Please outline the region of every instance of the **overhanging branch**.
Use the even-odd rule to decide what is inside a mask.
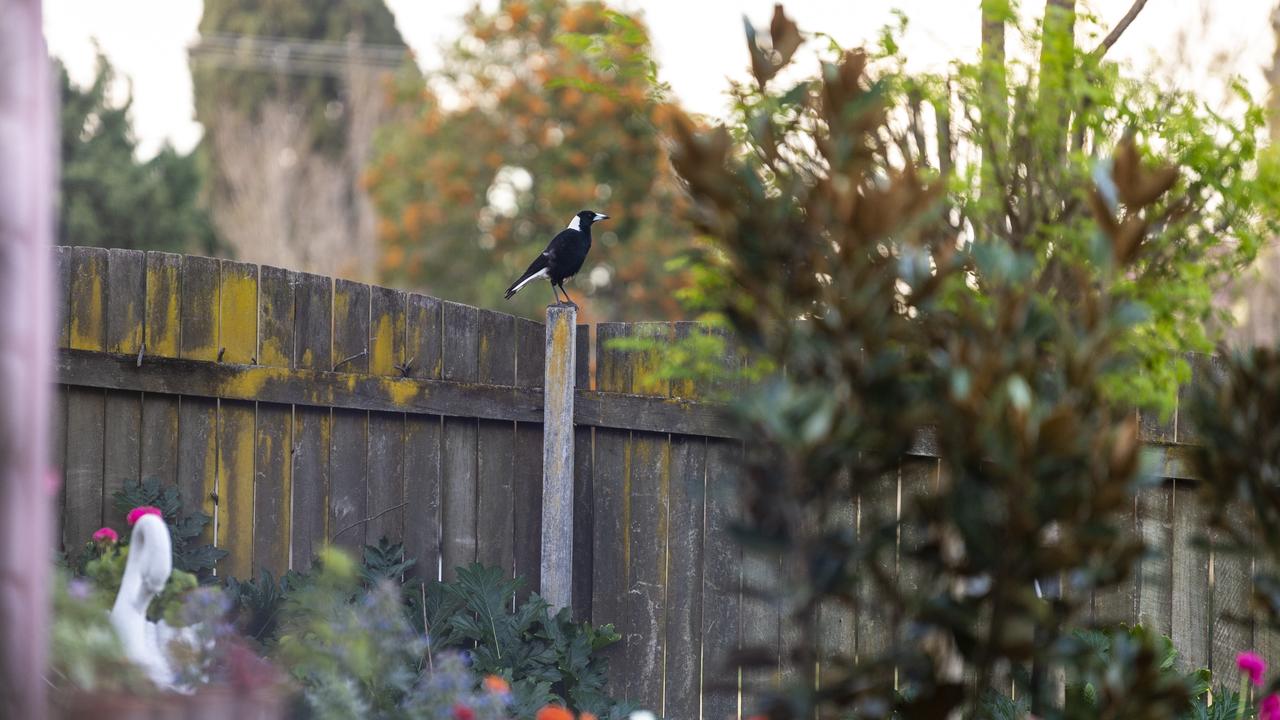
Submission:
[[[1148,0],[1136,0],[1116,26],[1103,40],[1094,51],[1094,55],[1101,57],[1113,46],[1132,23],[1145,6]]]

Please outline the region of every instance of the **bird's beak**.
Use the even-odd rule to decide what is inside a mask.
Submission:
[[[599,221],[609,219],[608,215],[600,213],[596,213],[592,221]]]

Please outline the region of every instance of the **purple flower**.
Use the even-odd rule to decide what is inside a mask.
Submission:
[[[88,581],[81,578],[73,578],[68,582],[67,589],[68,595],[72,598],[78,600],[85,600],[89,598],[92,592],[92,586]]]
[[[1259,711],[1258,720],[1280,720],[1280,695],[1272,694],[1262,700]]]
[[[163,520],[163,513],[159,508],[152,506],[140,506],[132,509],[127,516],[127,522],[131,528],[141,517],[148,515],[155,515],[159,517]]]
[[[1236,660],[1237,667],[1242,673],[1246,673],[1254,685],[1261,687],[1266,670],[1266,662],[1261,656],[1253,652],[1246,651],[1238,654]]]

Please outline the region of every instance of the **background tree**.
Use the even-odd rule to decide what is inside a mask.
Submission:
[[[639,21],[596,2],[572,3],[562,0],[507,1],[494,14],[475,8],[464,17],[464,34],[445,51],[442,71],[428,81],[406,76],[396,89],[396,108],[405,116],[378,136],[376,156],[364,180],[378,209],[384,281],[419,287],[442,297],[537,316],[551,299],[545,288],[531,287],[507,303],[502,292],[575,212],[588,207],[606,212],[612,217],[592,230],[596,244],[582,272],[570,287],[588,319],[651,319],[676,316],[680,307],[674,296],[684,277],[665,265],[690,245],[690,234],[678,220],[680,202],[654,121],[659,108],[651,90],[653,68],[647,31]]]
[[[398,67],[412,73],[409,56],[389,10],[381,0],[327,0],[319,3],[296,0],[207,0],[199,26],[202,41],[193,49],[191,63],[196,101],[196,114],[206,131],[202,147],[212,167],[210,199],[219,234],[241,259],[371,280],[376,257],[373,210],[357,180],[368,158],[374,129],[387,119],[382,82]]]
[[[1177,385],[1190,376],[1183,352],[1211,350],[1230,320],[1215,294],[1252,262],[1263,244],[1280,228],[1280,178],[1275,159],[1262,148],[1265,114],[1239,82],[1232,82],[1233,114],[1220,113],[1194,94],[1161,87],[1145,79],[1128,76],[1105,56],[1133,16],[1128,16],[1103,38],[1096,18],[1080,11],[1072,0],[1049,0],[1037,30],[1018,24],[1007,0],[983,2],[983,57],[975,62],[959,62],[949,74],[906,76],[900,48],[890,37],[876,53],[898,76],[885,90],[892,95],[892,118],[877,141],[925,170],[950,176],[948,220],[962,242],[980,244],[998,239],[1029,253],[1046,272],[1039,276],[1040,291],[1065,303],[1078,300],[1066,292],[1070,267],[1090,265],[1094,222],[1091,180],[1109,151],[1128,136],[1182,170],[1158,213],[1148,218],[1122,218],[1133,247],[1133,265],[1114,291],[1141,303],[1149,315],[1129,333],[1129,343],[1140,359],[1137,375],[1111,381],[1111,392],[1131,403],[1171,411]],[[1000,47],[1008,30],[1035,50],[1030,60],[1006,56]]]
[[[183,155],[165,145],[151,160],[139,161],[130,118],[131,96],[116,104],[109,98],[118,81],[114,71],[104,55],[98,54],[96,75],[87,87],[73,85],[64,67],[55,61],[61,91],[60,144],[62,166],[59,217],[59,243],[70,245],[86,245],[211,254],[216,249],[211,221],[201,203],[203,173],[194,155]]]
[[[1277,238],[1273,236],[1266,243],[1251,271],[1240,276],[1226,299],[1233,306],[1234,324],[1228,329],[1227,336],[1232,346],[1273,345],[1280,341],[1280,248],[1275,247]],[[1280,140],[1280,3],[1271,14],[1271,25],[1278,42],[1270,67],[1265,69],[1270,91],[1267,109],[1271,148],[1275,148]]]

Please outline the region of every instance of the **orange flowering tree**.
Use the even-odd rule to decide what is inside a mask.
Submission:
[[[674,317],[680,310],[673,293],[685,282],[683,274],[668,271],[668,261],[682,254],[693,236],[678,220],[680,197],[655,125],[662,106],[655,83],[647,31],[638,20],[595,2],[569,4],[564,0],[507,1],[492,14],[476,7],[464,17],[464,33],[446,50],[440,73],[423,78],[403,74],[389,90],[399,118],[381,131],[364,181],[379,216],[380,272],[384,282],[418,288],[449,299],[537,317],[552,295],[543,288],[531,288],[508,303],[502,301],[503,290],[576,212],[587,207],[609,213],[611,220],[594,228],[595,247],[570,290],[588,318],[631,319]]]

